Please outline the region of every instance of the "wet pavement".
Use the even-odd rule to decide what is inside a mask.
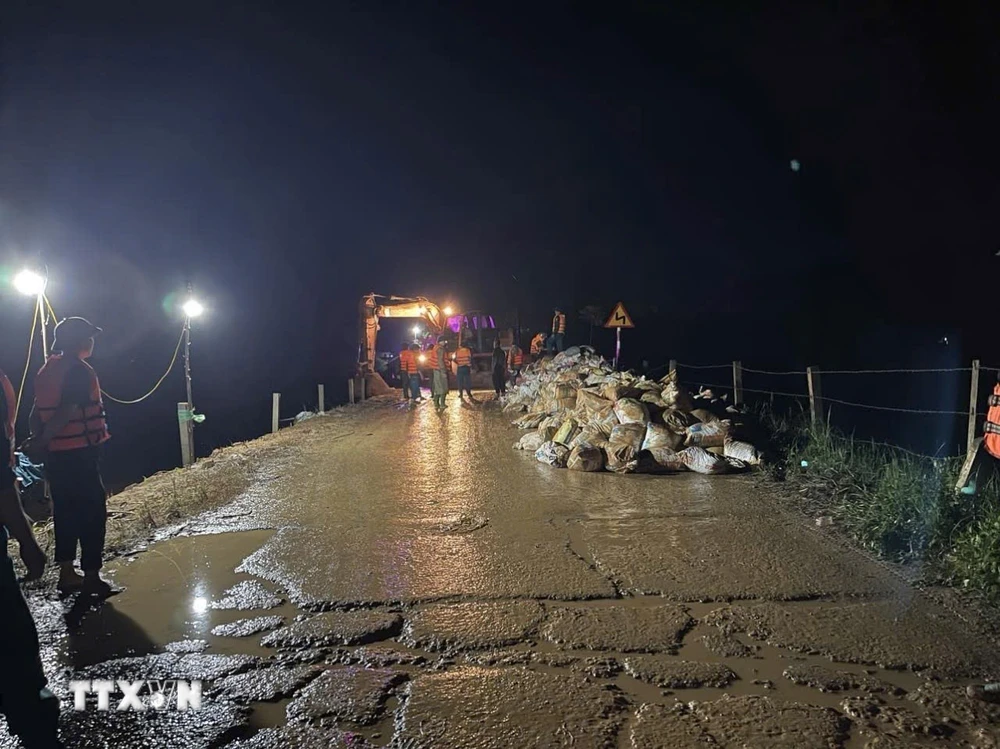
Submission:
[[[510,447],[519,434],[491,403],[472,407],[453,398],[446,413],[390,406],[342,412],[295,427],[294,449],[282,452],[267,479],[227,507],[184,522],[167,538],[110,565],[108,573],[126,590],[100,607],[35,590],[30,599],[42,632],[44,659],[55,689],[64,699],[64,730],[69,747],[167,746],[174,747],[797,747],[998,746],[1000,707],[967,700],[965,685],[1000,673],[1000,650],[976,629],[970,614],[926,596],[890,569],[846,548],[793,514],[752,477],[612,475],[555,470]],[[200,711],[75,712],[68,679],[202,679],[205,697]],[[0,747],[15,746],[0,727]]]

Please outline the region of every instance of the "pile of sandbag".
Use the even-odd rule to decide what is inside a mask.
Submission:
[[[693,395],[680,386],[675,371],[656,381],[617,370],[588,347],[573,347],[555,357],[531,364],[523,371],[523,381],[506,395],[504,411],[516,416],[512,423],[527,432],[515,443],[513,448],[533,452],[538,461],[557,467],[585,471],[668,473],[688,470],[706,474],[721,474],[760,465],[762,455],[752,443],[740,439],[743,426],[741,412],[707,389]]]

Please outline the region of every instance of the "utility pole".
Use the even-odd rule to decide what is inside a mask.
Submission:
[[[39,318],[41,325],[41,335],[43,351],[43,363],[47,360],[50,354],[48,339],[46,320],[47,312],[45,304],[44,289],[37,295],[37,305]]]

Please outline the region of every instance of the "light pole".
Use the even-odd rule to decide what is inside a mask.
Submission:
[[[46,313],[44,295],[48,278],[32,270],[26,269],[18,273],[13,280],[14,288],[21,293],[36,298],[37,314],[41,322],[41,331],[43,350],[43,364],[50,354],[46,324]]]
[[[182,310],[185,316],[184,335],[184,367],[186,386],[186,400],[181,427],[182,451],[182,463],[185,468],[195,460],[193,433],[194,415],[190,361],[190,340],[191,320],[201,315],[204,311],[203,305],[193,298],[189,298],[182,306]]]

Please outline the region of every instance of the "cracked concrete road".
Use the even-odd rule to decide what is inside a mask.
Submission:
[[[66,698],[69,673],[94,678],[204,678],[206,708],[197,713],[64,713],[68,746],[277,747],[281,746],[516,747],[731,747],[998,746],[1000,707],[968,702],[962,690],[973,679],[1000,676],[1000,654],[969,617],[932,600],[886,568],[816,532],[749,477],[653,476],[559,472],[509,448],[518,434],[493,404],[470,406],[453,400],[445,414],[387,404],[339,411],[295,428],[269,482],[254,487],[234,504],[185,522],[173,537],[112,565],[110,572],[126,591],[95,610],[37,592],[32,599],[54,688]],[[0,728],[0,748],[14,745]]]

